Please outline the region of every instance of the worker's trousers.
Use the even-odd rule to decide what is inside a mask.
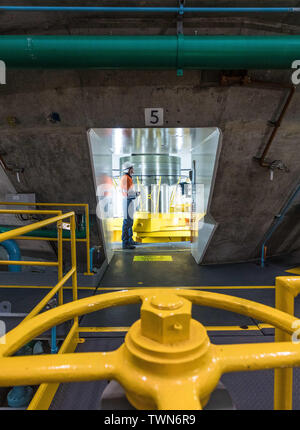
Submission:
[[[131,244],[133,241],[133,233],[132,226],[133,228],[134,207],[134,203],[133,199],[124,198],[123,201],[123,218],[124,216],[122,231],[122,238],[123,246],[127,246]]]

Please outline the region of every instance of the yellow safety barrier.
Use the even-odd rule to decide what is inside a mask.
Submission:
[[[78,297],[77,285],[76,238],[76,226],[75,213],[71,212],[64,214],[60,211],[24,210],[0,210],[0,214],[35,214],[52,215],[52,217],[45,220],[11,230],[0,234],[0,242],[18,237],[56,222],[58,235],[57,239],[58,243],[58,262],[14,261],[0,261],[0,264],[35,265],[54,266],[58,266],[58,282],[44,298],[35,307],[23,320],[18,327],[26,326],[26,324],[31,322],[45,307],[54,296],[58,293],[58,302],[59,306],[63,306],[63,288],[68,279],[72,278],[72,282],[73,300],[76,301]],[[59,384],[42,384],[37,391],[28,409],[47,408],[50,404]],[[62,229],[63,231],[62,220],[70,219],[71,263],[71,268],[63,277],[63,246]],[[64,341],[59,351],[59,354],[74,351],[78,342],[78,317],[75,316],[71,330]],[[0,341],[1,345],[6,342],[6,336],[3,336]]]
[[[290,341],[270,343],[228,345],[215,345],[211,343],[204,326],[190,316],[192,304],[217,308],[245,315],[265,322],[290,335],[294,333],[296,318],[280,310],[255,302],[236,297],[216,293],[192,290],[147,288],[101,294],[71,302],[30,318],[8,333],[4,339],[0,337],[0,386],[25,385],[34,385],[44,383],[57,384],[61,382],[89,381],[103,379],[115,379],[122,385],[131,404],[138,409],[193,410],[203,409],[208,401],[220,378],[224,373],[300,366],[300,343]],[[141,302],[141,319],[135,322],[129,329],[123,345],[115,351],[86,353],[16,357],[10,357],[29,341],[50,328],[73,318],[113,306],[119,306]],[[299,285],[298,278],[289,278],[288,283],[292,285],[297,282],[297,289]],[[42,408],[46,402],[36,402],[35,407]],[[285,281],[279,280],[278,285]]]
[[[276,308],[291,315],[294,315],[294,301],[300,291],[300,278],[292,277],[276,277],[275,304]],[[274,409],[279,410],[292,410],[292,398],[293,376],[293,369],[275,369],[274,374]],[[279,329],[275,329],[275,341],[280,342],[290,341],[290,335]],[[300,327],[300,321],[296,320],[294,327],[294,331]]]
[[[85,216],[86,237],[81,239],[76,239],[77,242],[86,242],[86,251],[87,271],[83,274],[88,275],[94,275],[90,270],[90,235],[89,212],[89,204],[69,203],[45,203],[11,202],[0,202],[0,206],[24,206],[59,207],[80,207],[84,208]],[[21,236],[23,237],[15,237],[15,239],[28,240],[37,240],[56,241],[56,238],[42,237],[31,237],[27,236],[27,237]],[[70,241],[70,238],[63,238],[62,241]],[[21,212],[19,211],[15,214],[20,214]],[[40,211],[35,213],[41,213]]]

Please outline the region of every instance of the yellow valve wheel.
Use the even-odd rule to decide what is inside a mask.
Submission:
[[[192,410],[203,409],[223,373],[230,372],[300,366],[300,343],[286,342],[233,345],[215,345],[211,343],[203,325],[190,317],[192,304],[208,306],[227,310],[249,316],[273,325],[289,334],[294,332],[293,325],[297,319],[283,312],[258,303],[235,297],[214,293],[190,290],[149,288],[127,290],[94,296],[69,303],[50,310],[23,322],[0,340],[0,386],[27,385],[35,385],[43,383],[86,381],[105,379],[114,379],[122,385],[131,404],[138,409]],[[79,353],[35,356],[11,356],[30,340],[52,327],[78,316],[113,306],[131,304],[141,302],[141,319],[135,322],[128,331],[123,345],[117,350],[110,352]]]

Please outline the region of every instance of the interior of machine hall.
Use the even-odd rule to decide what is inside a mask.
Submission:
[[[134,409],[155,410],[152,417],[181,417],[181,412],[198,417],[202,410],[300,410],[300,351],[299,347],[300,289],[300,84],[292,79],[300,73],[300,0],[258,0],[87,0],[0,0],[0,403],[0,410],[97,410],[115,418],[122,409],[128,418]],[[122,178],[128,163],[134,167],[132,179],[135,192],[133,227],[134,248],[123,248],[122,231],[124,225]],[[96,415],[101,426],[102,413]]]
[[[221,143],[219,128],[140,128],[128,129],[116,128],[114,129],[91,129],[88,133],[97,201],[97,212],[105,242],[106,254],[112,257],[114,250],[121,250],[123,214],[120,180],[124,173],[123,166],[129,160],[134,166],[133,183],[140,196],[134,200],[135,208],[134,212],[133,239],[146,249],[154,250],[162,246],[174,249],[182,248],[189,249],[195,259],[199,264],[215,227],[215,222],[209,215],[209,202],[213,189]]]

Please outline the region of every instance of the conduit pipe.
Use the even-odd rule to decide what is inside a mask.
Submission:
[[[261,267],[263,268],[265,267],[266,251],[266,244],[272,236],[274,232],[282,221],[285,215],[289,209],[295,198],[298,194],[300,191],[300,184],[299,184],[296,189],[288,200],[288,201],[283,209],[280,214],[276,216],[276,221],[270,229],[266,236],[261,248]]]
[[[295,92],[295,87],[291,86],[287,97],[283,107],[278,118],[274,123],[274,127],[265,147],[263,152],[260,158],[258,159],[261,166],[264,167],[270,167],[270,163],[265,160],[268,153],[270,149],[272,143],[275,137],[283,119],[289,105]]]
[[[14,240],[10,239],[0,243],[0,247],[1,245],[7,252],[9,256],[9,260],[16,261],[20,261],[21,259],[21,254],[20,249],[18,245]],[[9,265],[8,270],[10,272],[21,272],[21,266],[19,265]]]
[[[216,69],[290,69],[293,61],[300,58],[300,36],[285,35],[281,36],[186,36],[182,35],[174,36],[60,36],[0,36],[0,60],[4,61],[8,68],[97,69]]]
[[[65,12],[87,12],[120,13],[124,12],[131,13],[176,13],[291,13],[300,12],[300,8],[294,7],[215,7],[138,7],[121,7],[117,6],[109,7],[97,7],[75,6],[0,6],[0,11],[25,11],[30,12],[41,11],[54,12],[52,11]]]

